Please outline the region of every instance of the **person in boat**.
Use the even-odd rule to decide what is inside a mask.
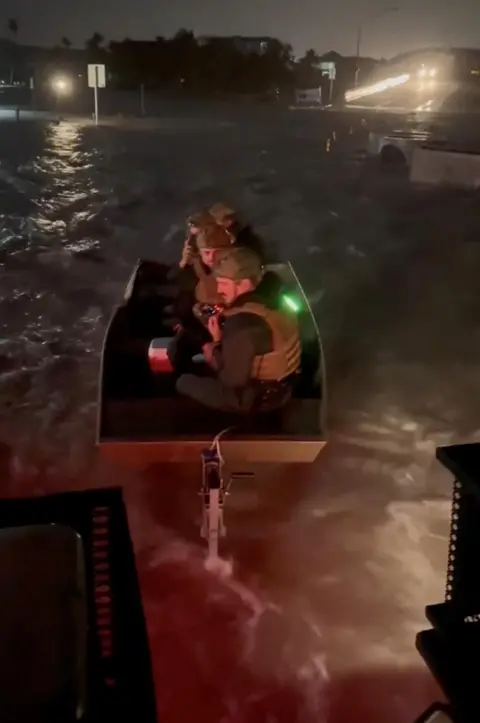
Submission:
[[[182,269],[190,267],[198,256],[198,249],[196,239],[201,232],[216,225],[216,219],[207,211],[201,211],[191,215],[187,220],[187,224],[188,234],[183,247],[181,259],[178,266]]]
[[[200,299],[195,298],[199,293],[204,297],[208,292],[206,287],[212,288],[212,281],[207,280],[210,275],[211,269],[217,249],[228,248],[231,244],[231,238],[226,230],[218,226],[208,213],[201,213],[191,218],[189,223],[193,224],[192,233],[187,239],[184,246],[177,276],[178,292],[172,307],[173,316],[181,322],[191,318],[193,305]]]
[[[222,228],[226,229],[231,236],[234,244],[250,249],[256,253],[264,264],[272,260],[268,256],[264,241],[256,234],[251,226],[240,221],[237,211],[227,204],[222,202],[217,202],[210,208],[209,213]]]
[[[198,252],[191,260],[193,275],[189,277],[181,288],[173,305],[172,314],[177,320],[177,328],[168,350],[168,356],[173,368],[177,373],[181,373],[191,367],[195,355],[201,352],[202,346],[212,341],[208,328],[209,317],[220,309],[223,302],[217,291],[217,279],[211,272],[217,254],[231,245],[231,238],[224,229],[215,224],[203,227],[196,235],[195,241]]]
[[[234,246],[218,255],[213,270],[224,305],[222,313],[210,316],[208,327],[212,340],[203,346],[204,357],[212,371],[212,376],[182,375],[177,381],[177,391],[208,407],[224,411],[244,414],[270,411],[282,407],[289,399],[300,368],[301,358],[301,346],[297,322],[293,313],[281,308],[281,304],[268,303],[262,292],[263,267],[258,256],[250,249]]]
[[[263,265],[275,262],[274,255],[270,248],[267,253],[265,242],[253,231],[251,226],[240,223],[237,211],[230,206],[222,202],[213,205],[208,213],[215,221],[231,235],[233,243],[237,246],[247,248],[253,251],[260,259]],[[269,270],[264,275],[262,279],[262,290],[264,297],[268,296],[276,299],[277,291],[282,285],[281,280],[276,272]],[[269,292],[267,295],[267,288]]]

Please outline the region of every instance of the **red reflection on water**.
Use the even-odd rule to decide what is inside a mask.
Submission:
[[[328,723],[397,723],[411,723],[434,701],[443,700],[443,696],[427,670],[399,670],[380,668],[374,668],[366,672],[359,671],[335,678],[330,687],[330,709]]]
[[[240,601],[215,588],[215,582],[190,577],[176,565],[162,566],[162,570],[148,567],[148,560],[141,555],[138,560],[150,639],[159,720],[169,723],[183,723],[194,716],[201,723],[337,723],[413,723],[416,717],[435,700],[441,699],[440,692],[426,669],[396,670],[383,667],[345,673],[336,672],[328,683],[319,683],[314,692],[290,669],[290,676],[276,676],[275,672],[269,673],[251,657],[247,665],[241,660],[244,647],[244,629],[248,616]]]
[[[411,723],[434,700],[442,698],[427,669],[404,670],[381,667],[361,671],[335,672],[327,683],[319,676],[309,682],[296,670],[292,661],[282,660],[277,627],[269,640],[269,631],[259,634],[249,626],[252,614],[251,605],[221,580],[203,572],[198,558],[193,566],[186,561],[170,559],[168,553],[159,561],[161,550],[156,535],[152,536],[152,544],[145,544],[152,531],[153,497],[163,498],[163,512],[167,501],[165,490],[154,495],[149,485],[127,483],[125,490],[129,513],[135,512],[137,527],[133,525],[134,542],[138,542],[138,523],[145,523],[147,530],[137,547],[137,564],[149,635],[157,700],[158,719],[164,723],[184,723],[194,718],[197,723],[374,723]],[[30,477],[2,482],[2,496],[25,496],[86,488],[85,480],[51,480],[36,474]],[[5,473],[7,452],[1,449],[0,468]],[[352,619],[355,619],[355,601],[352,596]],[[92,486],[100,486],[98,478]],[[173,496],[169,502],[175,507]]]
[[[244,656],[248,643],[245,630],[249,622],[249,607],[210,577],[191,577],[179,565],[162,566],[161,575],[157,569],[146,569],[139,557],[141,584],[148,624],[157,697],[158,719],[170,723],[183,723],[193,717],[200,723],[242,722],[249,723],[291,723],[295,721],[323,723],[326,718],[319,715],[326,696],[320,685],[315,692],[313,701],[306,699],[305,691],[292,674],[290,682],[287,675],[276,676],[267,672],[254,658],[245,663]]]

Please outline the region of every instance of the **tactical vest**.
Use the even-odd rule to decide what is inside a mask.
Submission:
[[[294,316],[287,313],[272,310],[259,303],[249,302],[242,306],[225,310],[222,316],[229,317],[243,313],[250,313],[258,315],[265,320],[271,329],[273,341],[273,350],[263,355],[257,355],[254,359],[252,367],[252,378],[262,381],[281,381],[295,373],[299,370],[301,361],[301,346],[297,322]]]

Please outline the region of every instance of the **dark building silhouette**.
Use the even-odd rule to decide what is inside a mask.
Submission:
[[[272,38],[268,36],[253,37],[236,35],[234,36],[223,36],[205,35],[197,38],[197,42],[201,46],[216,42],[229,45],[238,52],[246,55],[251,53],[262,54],[267,51],[270,45],[276,41]]]

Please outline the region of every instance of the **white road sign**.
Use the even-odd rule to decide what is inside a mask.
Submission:
[[[105,65],[95,64],[88,64],[88,86],[91,88],[102,88],[106,87],[106,74]]]
[[[329,80],[334,80],[336,77],[336,66],[334,62],[323,62],[319,64],[322,75],[328,75]]]

